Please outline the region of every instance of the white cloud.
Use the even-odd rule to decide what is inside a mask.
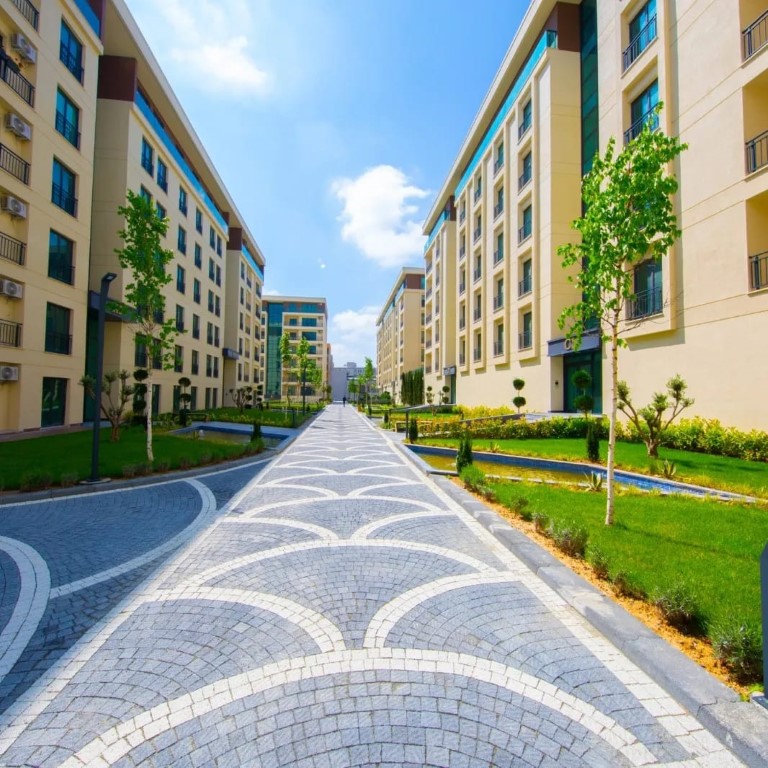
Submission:
[[[400,170],[390,165],[379,165],[366,171],[355,179],[343,178],[335,180],[331,186],[331,191],[343,204],[343,210],[338,220],[343,223],[341,234],[343,240],[356,246],[366,258],[385,268],[402,266],[422,256],[425,237],[421,233],[421,226],[414,218],[419,212],[419,207],[408,201],[424,199],[430,192],[410,184],[407,176]]]
[[[364,362],[364,357],[370,357],[375,363],[376,335],[376,322],[380,309],[373,306],[366,306],[358,310],[350,309],[337,313],[331,317],[329,339],[331,343],[334,361],[334,365],[341,366],[348,362],[356,362],[361,366]]]
[[[266,287],[263,291],[263,295],[270,296],[276,296],[281,295],[281,291],[274,289],[266,289]]]
[[[182,77],[212,95],[230,95],[247,96],[262,95],[271,87],[271,78],[267,71],[258,65],[250,50],[251,14],[247,0],[167,0],[159,4],[154,0],[130,0],[131,8],[163,66],[169,66]]]

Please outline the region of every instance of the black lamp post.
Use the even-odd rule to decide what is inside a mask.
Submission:
[[[97,354],[97,366],[96,379],[94,387],[95,403],[95,412],[93,422],[91,476],[88,482],[95,483],[100,481],[99,470],[99,443],[101,420],[101,411],[104,347],[106,308],[110,284],[118,276],[110,271],[102,277],[100,287],[98,315]]]

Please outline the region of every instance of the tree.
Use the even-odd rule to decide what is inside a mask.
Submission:
[[[306,412],[306,396],[307,382],[311,380],[310,376],[313,366],[316,368],[316,362],[309,357],[310,351],[310,345],[308,340],[302,337],[297,346],[295,356],[297,372],[301,387],[302,403],[302,412]]]
[[[431,410],[434,415],[435,409],[433,405],[434,401],[434,393],[431,385],[426,387],[425,396],[425,402],[429,405]]]
[[[293,351],[290,342],[290,338],[288,333],[283,333],[280,338],[279,343],[279,351],[282,368],[282,378],[284,382],[288,382],[288,376],[292,369],[293,365]],[[288,401],[290,406],[290,397],[288,394]]]
[[[442,387],[441,392],[441,405],[448,405],[450,402],[450,387],[446,385]]]
[[[118,372],[114,371],[105,373],[102,380],[102,402],[97,405],[102,415],[109,420],[111,427],[110,442],[117,442],[120,438],[120,427],[125,409],[128,402],[134,394],[134,386],[128,383],[130,375],[125,369]],[[80,381],[86,393],[90,398],[95,399],[95,377],[85,374]],[[119,381],[118,392],[113,400],[113,385]]]
[[[592,380],[591,374],[586,369],[579,369],[572,374],[571,379],[573,386],[581,392],[574,399],[574,406],[584,414],[585,424],[586,451],[587,457],[590,461],[599,462],[599,427],[588,417],[594,406],[594,398],[591,394]]]
[[[677,192],[678,185],[668,166],[686,147],[675,137],[669,137],[659,130],[652,130],[657,124],[661,103],[639,135],[615,156],[615,138],[609,139],[604,157],[596,153],[591,170],[582,181],[582,197],[585,214],[571,224],[581,236],[581,242],[561,246],[558,251],[565,269],[580,267],[580,271],[569,278],[581,294],[581,300],[564,310],[557,321],[577,350],[580,346],[583,334],[597,321],[604,341],[609,343],[611,382],[610,424],[608,445],[606,525],[612,525],[614,514],[614,477],[616,426],[618,402],[618,349],[626,343],[622,336],[627,327],[624,310],[627,301],[635,298],[632,267],[643,260],[660,260],[680,235],[671,197]]]
[[[353,402],[356,402],[356,397],[358,393],[358,387],[356,379],[349,379],[347,386],[347,390]]]
[[[618,382],[618,407],[629,419],[646,445],[648,457],[658,458],[658,449],[663,439],[666,430],[674,419],[678,417],[683,410],[693,405],[694,400],[686,396],[687,384],[678,374],[667,381],[667,393],[658,392],[654,394],[651,404],[637,411],[631,402],[629,388],[625,381]],[[672,411],[668,418],[664,421],[664,415],[671,407]]]
[[[520,394],[525,385],[525,381],[520,378],[515,378],[512,383],[517,395],[513,399],[513,404],[517,409],[519,415],[521,408],[525,406],[527,402],[526,398]]]
[[[246,386],[235,389],[233,388],[228,391],[235,405],[241,414],[243,413],[246,406],[250,404],[253,398],[253,388],[250,386]]]
[[[364,365],[362,377],[365,390],[366,400],[369,406],[370,404],[370,385],[374,378],[374,367],[371,358],[365,356],[364,361]]]
[[[166,370],[173,366],[174,341],[178,332],[174,319],[164,320],[165,304],[163,289],[172,279],[166,268],[174,258],[172,250],[162,248],[161,242],[168,229],[168,219],[158,217],[154,205],[141,195],[127,190],[127,205],[118,207],[118,212],[125,220],[125,226],[117,234],[123,242],[123,247],[115,250],[121,267],[130,272],[130,281],[124,287],[124,304],[119,308],[128,321],[133,325],[135,342],[142,345],[151,359],[147,367],[146,388],[148,406],[146,410],[147,440],[146,445],[148,462],[153,462],[152,419],[153,368],[155,360],[159,360],[159,366]]]

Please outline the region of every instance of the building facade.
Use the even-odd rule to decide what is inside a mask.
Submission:
[[[262,333],[266,342],[266,369],[264,383],[265,398],[269,400],[281,400],[301,398],[301,384],[295,372],[284,372],[280,352],[280,339],[283,333],[287,334],[294,350],[303,337],[310,343],[309,355],[321,371],[323,387],[329,383],[329,352],[327,336],[328,321],[327,304],[325,298],[268,295],[263,298],[262,317]],[[314,400],[322,397],[322,391],[308,386],[306,394]]]
[[[151,401],[154,412],[177,410],[181,376],[191,378],[192,409],[226,404],[225,393],[239,384],[262,379],[260,297],[264,276],[264,258],[122,0],[53,0],[38,7],[29,0],[15,0],[0,6],[0,106],[4,111],[0,156],[0,432],[76,424],[93,417],[94,405],[78,384],[84,373],[95,374],[99,286],[104,275],[115,273],[109,300],[123,301],[130,274],[121,269],[114,250],[122,245],[117,233],[124,223],[118,212],[129,189],[144,196],[169,223],[164,245],[175,253],[169,268],[172,280],[165,290],[166,317],[174,319],[178,332],[171,370],[162,370],[160,357],[134,343],[134,327],[108,312],[104,361],[104,371],[156,367]]]
[[[397,277],[377,319],[376,385],[380,393],[389,392],[395,402],[399,400],[401,387],[401,374],[424,367],[425,269],[418,267],[404,267]]]
[[[768,412],[754,410],[748,395],[756,381],[768,381],[768,361],[752,354],[768,316],[768,20],[764,3],[741,1],[737,13],[726,4],[709,4],[696,0],[682,6],[658,0],[557,2],[536,0],[530,6],[425,223],[425,264],[433,273],[432,313],[427,299],[427,383],[437,390],[449,384],[460,403],[498,405],[511,404],[513,377],[524,378],[529,408],[540,411],[574,411],[573,372],[584,367],[592,372],[597,411],[608,396],[608,363],[597,330],[586,335],[580,349],[575,352],[556,322],[563,308],[580,300],[557,256],[557,247],[577,237],[569,223],[581,214],[580,179],[612,135],[620,148],[651,121],[690,146],[673,169],[681,186],[674,202],[683,237],[659,263],[645,261],[634,267],[635,298],[627,303],[625,335],[629,345],[620,351],[620,376],[628,382],[638,403],[648,401],[675,372],[685,379],[696,402],[691,412],[738,426],[768,428]],[[437,266],[445,286],[446,269],[455,280],[455,289],[437,295]],[[727,384],[713,372],[714,363],[732,373]],[[660,100],[666,105],[658,119],[653,109]],[[702,38],[715,44],[701,48]]]

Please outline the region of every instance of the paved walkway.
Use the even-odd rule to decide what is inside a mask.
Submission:
[[[0,508],[0,677],[0,763],[4,766],[423,766],[733,766],[741,764],[704,728],[607,641],[447,495],[417,472],[395,447],[348,407],[331,406],[282,454],[258,475],[260,465],[144,489]]]

